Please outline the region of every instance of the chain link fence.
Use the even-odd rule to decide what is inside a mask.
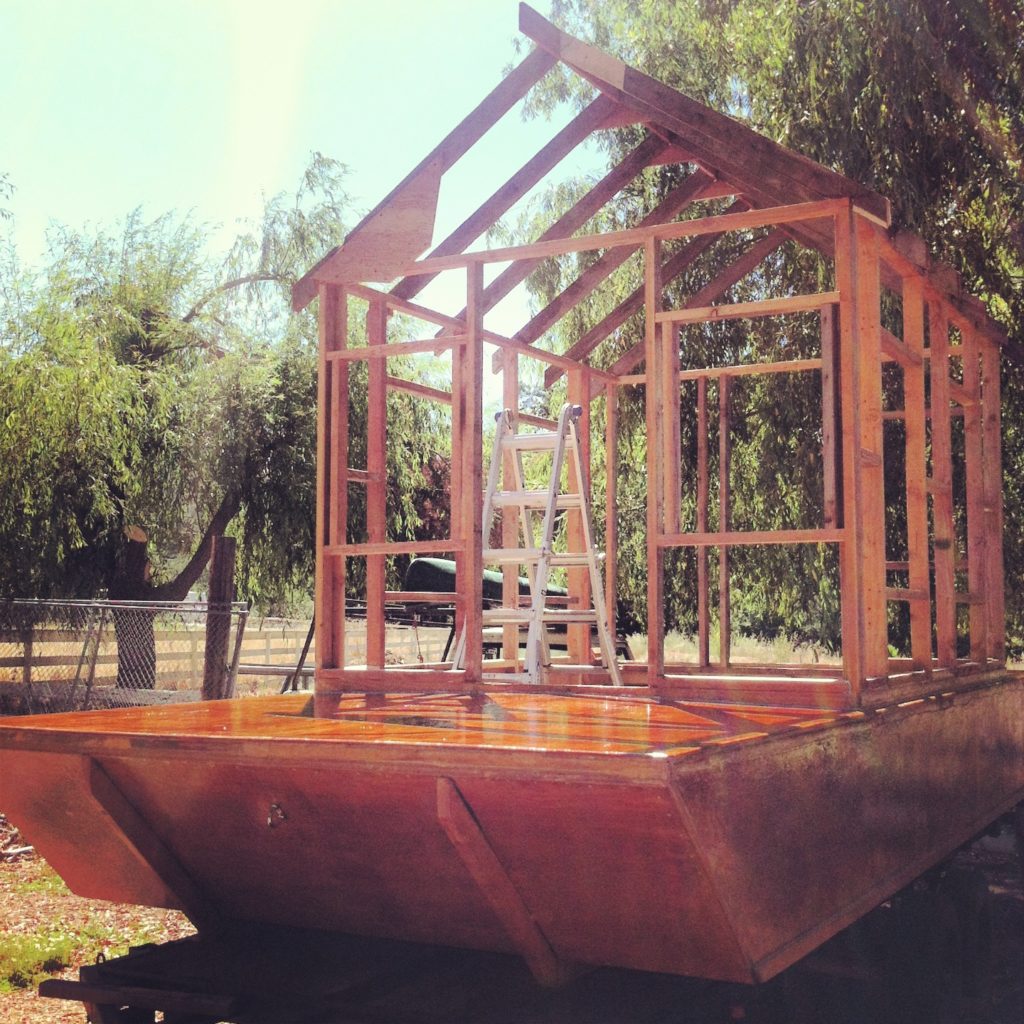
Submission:
[[[218,609],[203,602],[160,604],[146,602],[9,600],[0,603],[0,714],[79,710],[196,700],[206,691],[210,696],[250,696],[312,687],[315,646],[310,619],[284,619],[250,615],[244,602]],[[451,610],[400,604],[389,610],[385,639],[387,664],[419,665],[443,661],[452,642]],[[346,631],[346,664],[362,664],[366,658],[365,607],[350,601]]]
[[[205,691],[209,696],[230,695],[233,689],[248,610],[244,603],[216,606],[201,602],[163,604],[147,602],[13,600],[0,603],[0,712],[29,713],[149,704],[198,699]]]

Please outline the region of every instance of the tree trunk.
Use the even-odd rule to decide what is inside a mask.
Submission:
[[[108,587],[108,594],[111,601],[176,603],[184,600],[192,586],[198,581],[209,560],[214,537],[222,533],[238,511],[241,501],[235,490],[226,494],[211,520],[194,554],[182,571],[172,580],[156,586],[150,580],[151,565],[148,554],[148,540],[142,530],[134,530],[127,540],[124,556]],[[153,689],[156,682],[156,648],[154,622],[155,612],[149,609],[127,607],[114,610],[113,615],[118,654],[117,686],[122,688]]]

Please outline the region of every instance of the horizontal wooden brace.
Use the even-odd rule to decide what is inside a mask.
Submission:
[[[435,401],[444,404],[450,405],[452,401],[451,393],[443,390],[389,375],[386,379],[387,387],[391,390],[407,393]]]
[[[899,409],[895,410],[884,410],[881,414],[882,421],[903,421],[906,417],[905,410]],[[959,406],[950,407],[949,415],[953,417],[962,416],[964,412],[963,408]],[[925,418],[930,419],[932,414],[930,409],[925,409]]]
[[[723,377],[734,377],[752,375],[803,372],[820,370],[822,366],[821,358],[780,361],[768,363],[743,364],[721,367],[711,367],[679,371],[680,381],[697,380],[703,378],[712,379]],[[644,375],[636,375],[641,380],[645,380]]]
[[[404,591],[385,591],[384,600],[388,603],[415,604],[453,604],[457,597],[457,593],[452,592]]]
[[[668,240],[829,218],[848,206],[847,201],[831,199],[821,201],[755,209],[645,228],[624,229],[605,233],[554,239],[517,246],[474,251],[457,256],[425,259],[402,268],[402,276],[465,268],[470,262],[494,263],[543,258],[576,252],[607,249],[619,246],[634,246],[646,244],[649,239]]]
[[[889,601],[900,601],[909,602],[930,600],[930,593],[926,590],[914,590],[902,588],[886,588],[886,599]]]
[[[701,532],[665,534],[658,537],[656,542],[659,547],[720,547],[771,544],[836,543],[845,541],[845,532],[843,528],[751,531]]]
[[[748,302],[734,303],[660,312],[656,316],[656,322],[685,324],[730,319],[779,315],[798,312],[815,311],[839,301],[839,292],[832,291],[820,293]]]
[[[431,541],[390,541],[354,543],[325,546],[323,550],[330,556],[359,557],[374,555],[429,554],[442,553],[457,553],[463,551],[465,546],[463,541],[449,540],[433,540]]]
[[[363,347],[334,350],[323,354],[328,361],[355,361],[371,359],[389,358],[412,354],[429,352],[431,353],[455,347],[466,342],[465,335],[443,335],[433,339],[390,343]]]

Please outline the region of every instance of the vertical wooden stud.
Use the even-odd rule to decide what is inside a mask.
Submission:
[[[836,286],[840,293],[838,320],[840,394],[844,396],[840,418],[840,436],[844,455],[841,468],[843,504],[844,539],[840,546],[841,630],[844,673],[850,685],[854,702],[858,701],[862,683],[864,659],[860,605],[860,533],[856,527],[859,520],[856,498],[859,487],[858,403],[856,394],[855,323],[856,304],[854,251],[852,241],[852,213],[846,208],[835,216],[835,264]]]
[[[512,431],[518,433],[519,413],[519,355],[514,351],[507,349],[502,352],[502,386],[503,408],[509,412]],[[519,565],[505,564],[502,568],[502,602],[504,607],[515,608],[519,603]],[[520,528],[519,513],[510,507],[502,510],[502,546],[511,549],[520,546],[519,534]],[[502,628],[502,657],[508,661],[517,662],[520,632],[517,623],[506,623]],[[515,490],[515,454],[510,450],[505,450],[502,462],[503,490]],[[487,537],[482,539],[485,545],[491,543]]]
[[[859,701],[864,682],[884,678],[888,671],[885,578],[885,532],[881,410],[881,346],[879,262],[878,241],[870,224],[848,207],[836,215],[836,281],[840,294],[840,370],[843,395],[843,466],[844,542],[841,549],[841,578],[844,669],[855,701]]]
[[[453,346],[451,353],[451,451],[450,474],[450,534],[456,549],[455,558],[457,573],[454,625],[457,635],[462,635],[465,627],[464,618],[464,603],[459,595],[458,572],[463,563],[463,557],[458,548],[465,542],[465,531],[462,516],[464,504],[462,500],[463,491],[462,476],[464,459],[462,450],[464,429],[463,422],[465,403],[460,398],[464,391],[465,369],[465,344],[461,343]]]
[[[580,478],[576,477],[572,460],[568,460],[569,488],[582,494],[589,493],[590,479],[589,467],[590,457],[590,374],[581,367],[568,370],[568,402],[581,406],[583,412],[577,423],[582,467]],[[567,648],[570,662],[574,664],[588,664],[592,661],[590,624],[572,624],[567,627]],[[591,590],[589,572],[586,567],[572,567],[567,572],[568,589],[571,607],[583,609],[591,606]],[[569,510],[567,522],[567,538],[569,551],[581,551],[586,547],[581,510]]]
[[[328,545],[344,542],[347,516],[348,402],[348,364],[328,361],[328,353],[345,348],[347,339],[347,303],[345,291],[340,286],[321,284],[319,288],[317,454],[315,571],[316,669],[342,667],[344,663],[345,637],[345,560],[329,553]],[[317,672],[314,689],[317,695],[331,688],[322,683]]]
[[[663,380],[664,369],[656,315],[662,305],[661,242],[653,236],[645,242],[645,269],[644,292],[645,324],[647,461],[647,556],[648,684],[655,689],[664,675],[664,636],[663,577],[664,551],[661,540],[664,524],[664,490],[662,466],[663,392],[658,384]]]
[[[931,606],[929,573],[926,438],[926,413],[924,355],[925,304],[921,278],[912,275],[903,281],[903,341],[912,354],[921,360],[904,367],[905,478],[909,575],[909,588],[915,596],[909,602],[912,662],[919,668],[930,668],[932,660]]]
[[[719,530],[727,533],[731,528],[731,440],[730,399],[731,381],[728,376],[719,377]],[[729,553],[728,545],[719,546],[719,662],[722,669],[728,668],[731,658],[731,599]]]
[[[696,531],[704,534],[708,529],[709,480],[708,459],[707,378],[702,376],[697,381],[697,404],[696,427],[697,461],[696,512]],[[708,548],[701,546],[696,549],[697,569],[697,651],[699,667],[704,668],[710,663],[709,640],[709,611]]]
[[[678,324],[664,324],[662,330],[662,343],[664,347],[664,361],[660,384],[662,391],[661,405],[664,411],[663,451],[664,495],[664,529],[666,533],[678,533],[680,528],[681,478],[680,397],[680,329]]]
[[[474,260],[467,267],[466,339],[460,351],[453,352],[453,359],[461,353],[460,386],[458,393],[453,393],[453,408],[459,407],[460,492],[453,494],[453,502],[459,501],[463,547],[457,559],[457,589],[465,624],[466,650],[464,662],[467,681],[479,683],[482,673],[482,565],[483,531],[482,518],[483,476],[481,453],[482,424],[483,314],[483,266]]]
[[[986,549],[987,567],[986,597],[988,604],[988,656],[1000,663],[1005,662],[1005,591],[1002,541],[1003,530],[1000,395],[1000,352],[996,345],[987,341],[981,341],[981,382],[983,457],[982,483],[984,491],[984,509],[987,539]]]
[[[617,560],[618,538],[617,495],[618,458],[618,386],[609,383],[605,389],[606,399],[605,477],[606,493],[605,554],[605,606],[612,626],[616,622],[617,596]]]
[[[836,362],[837,354],[836,335],[838,328],[838,307],[834,304],[828,304],[820,309],[822,414],[823,513],[824,528],[836,527],[840,519],[837,506],[837,367]]]
[[[931,475],[935,593],[936,643],[937,660],[940,667],[951,667],[956,661],[956,614],[955,581],[956,543],[953,515],[949,358],[949,326],[947,317],[938,302],[929,302],[929,333],[931,432]]]
[[[888,642],[885,565],[886,559],[881,370],[880,273],[880,255],[878,238],[872,225],[863,217],[855,215],[857,351],[858,398],[860,409],[858,458],[861,464],[860,482],[864,492],[860,496],[862,543],[862,602],[864,625],[865,679],[880,679],[888,675]]]
[[[387,478],[386,453],[387,359],[368,359],[367,472],[366,499],[368,540],[372,543],[384,542],[387,538],[386,505]],[[386,574],[386,555],[369,555],[367,559],[367,666],[383,669],[385,662],[385,616],[384,601]],[[371,301],[367,315],[367,340],[371,347],[386,344],[387,309],[383,301]]]
[[[988,614],[989,610],[987,570],[988,566],[985,505],[983,431],[981,404],[981,380],[979,343],[977,333],[965,324],[961,329],[962,339],[963,387],[968,396],[968,403],[963,411],[964,421],[966,492],[968,590],[973,597],[969,609],[969,623],[971,660],[984,664],[990,644],[988,636]]]

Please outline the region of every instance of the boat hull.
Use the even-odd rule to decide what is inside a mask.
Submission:
[[[529,959],[547,948],[556,962],[619,966],[733,981],[767,980],[964,843],[1024,796],[1024,684],[1007,676],[965,692],[869,713],[796,713],[748,708],[739,716],[722,707],[672,710],[717,724],[702,734],[689,722],[686,743],[663,727],[655,703],[618,701],[632,731],[594,737],[571,699],[551,708],[540,695],[496,717],[487,736],[414,708],[411,698],[374,699],[389,712],[352,715],[343,728],[301,715],[301,697],[196,706],[39,717],[0,724],[0,804],[75,891],[87,897],[185,909],[203,928],[220,920],[263,922],[523,954]],[[551,742],[551,722],[561,722],[561,747]]]

